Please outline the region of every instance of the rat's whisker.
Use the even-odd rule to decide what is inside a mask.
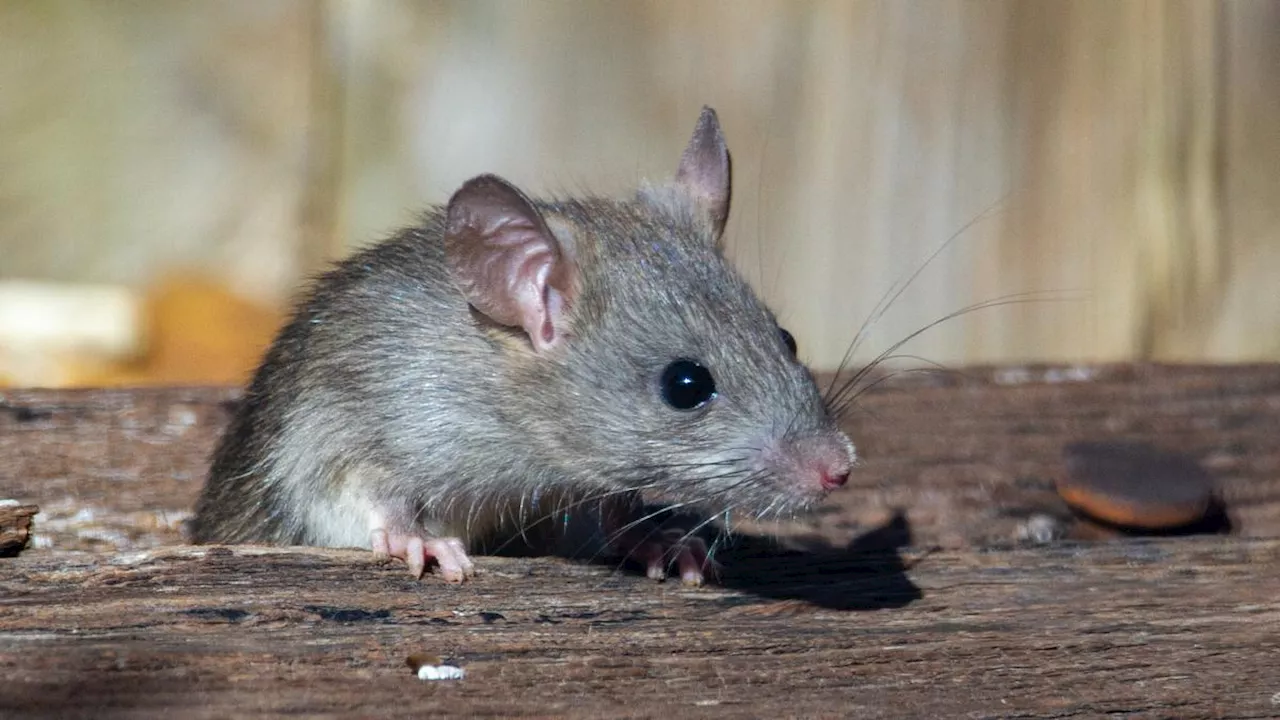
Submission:
[[[1062,295],[1064,291],[1029,291],[1005,295],[976,303],[946,314],[911,333],[893,344],[850,378],[842,383],[839,389],[832,395],[828,395],[827,404],[833,405],[860,380],[886,358],[907,343],[943,323],[979,311],[1011,305],[1040,302],[1059,302],[1073,299]]]
[[[632,530],[654,518],[680,508],[693,504],[687,501],[686,503],[678,503],[641,516],[617,528],[612,532],[606,535],[605,547],[598,550],[589,558],[587,562],[593,562],[610,549],[614,548],[622,537]],[[662,529],[660,524],[656,524],[633,543],[631,548],[625,553],[622,559],[625,562],[639,546],[646,542]]]
[[[596,492],[579,497],[567,504],[558,504],[549,511],[535,518],[529,522],[522,522],[518,534],[509,538],[493,548],[492,552],[498,553],[504,550],[518,539],[527,538],[525,534],[528,529],[555,518],[567,516],[570,512],[593,502],[603,503],[607,499],[621,495],[628,495],[652,486],[640,486],[636,488],[625,488]]]
[[[911,354],[895,353],[884,358],[874,365],[878,366],[895,360],[904,359],[914,360],[932,367],[902,369],[880,377],[871,383],[848,392],[845,396],[831,404],[831,413],[838,418],[842,418],[861,395],[891,377],[906,374],[939,374],[954,375],[964,378],[972,378],[969,374],[957,369],[951,368],[930,359],[920,356]],[[868,371],[861,374],[865,377],[869,375]]]
[[[935,249],[904,281],[900,278],[894,282],[880,299],[865,319],[846,350],[824,394],[829,393],[834,386],[836,379],[853,357],[858,347],[888,310],[930,264],[959,238],[1000,209],[1008,197],[1007,193],[986,207],[977,215],[963,225]]]
[[[891,371],[877,378],[873,381],[861,387],[842,400],[834,412],[839,416],[852,407],[865,393],[894,378],[915,374],[928,373],[932,374],[940,371],[933,368],[907,368]]]

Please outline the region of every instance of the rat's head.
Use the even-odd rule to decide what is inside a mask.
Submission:
[[[749,513],[782,513],[807,507],[847,480],[855,450],[828,412],[808,370],[797,360],[795,342],[722,256],[720,245],[730,200],[730,159],[714,112],[705,108],[672,184],[644,190],[633,201],[587,200],[535,203],[500,178],[484,175],[465,184],[449,202],[445,251],[455,280],[476,312],[500,327],[512,355],[513,417],[528,418],[526,431],[544,456],[582,484],[603,488],[644,487],[681,502],[696,502],[715,510],[733,508]]]

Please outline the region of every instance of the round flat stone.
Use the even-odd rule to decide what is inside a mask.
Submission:
[[[1212,478],[1192,459],[1183,455],[1163,452],[1147,444],[1109,442],[1082,442],[1065,447],[1066,476],[1057,482],[1057,492],[1071,506],[1084,514],[1115,525],[1150,530],[1163,530],[1187,525],[1203,518],[1210,507],[1213,496]]]

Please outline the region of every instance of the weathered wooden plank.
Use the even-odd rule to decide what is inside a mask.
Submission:
[[[34,544],[64,549],[134,549],[180,542],[179,525],[193,503],[207,465],[207,458],[240,392],[230,388],[47,391],[43,390],[0,390],[0,472],[0,496],[39,504]]]
[[[482,558],[480,579],[463,587],[410,580],[400,567],[378,565],[367,552],[294,549],[181,547],[178,526],[199,486],[207,455],[238,393],[229,389],[46,392],[6,391],[0,404],[0,496],[40,504],[34,547],[0,565],[0,715],[100,717],[111,713],[219,717],[239,714],[679,716],[858,715],[872,717],[1089,717],[1112,714],[1158,717],[1275,717],[1280,710],[1280,538],[1280,511],[1280,365],[1223,368],[1138,367],[996,369],[887,382],[863,397],[847,423],[866,459],[850,487],[809,523],[774,530],[783,549],[747,536],[724,551],[725,586],[695,590],[653,583],[617,569],[548,559]],[[1039,517],[1075,538],[1106,534],[1075,522],[1053,490],[1070,443],[1142,441],[1185,455],[1215,476],[1235,537],[1183,538],[1012,548],[1012,541]],[[420,651],[457,658],[469,675],[457,683],[423,683],[412,676],[404,658]],[[954,549],[928,553],[864,554],[909,543]]]
[[[739,549],[723,588],[688,589],[624,573],[551,559],[481,558],[478,581],[461,587],[416,580],[357,551],[185,547],[106,555],[35,550],[0,564],[0,715],[103,717],[108,710],[191,717],[247,715],[772,717],[776,716],[941,717],[1276,717],[1280,706],[1280,540],[1164,539],[1000,551],[945,551],[910,559],[906,570],[896,556],[854,556],[842,552],[757,555]],[[404,659],[422,651],[454,658],[468,673],[462,681],[431,683],[416,680]]]
[[[1071,443],[1089,441],[1138,441],[1185,455],[1215,476],[1233,533],[1251,537],[1280,537],[1280,365],[1219,367],[1130,366],[972,369],[956,374],[895,378],[864,394],[845,423],[865,459],[849,485],[815,516],[796,525],[748,529],[777,532],[802,544],[846,545],[867,529],[881,526],[900,513],[915,544],[963,547],[1008,544],[1028,535],[1028,520],[1074,538],[1109,534],[1077,523],[1052,487],[1065,471],[1063,453]],[[41,505],[35,542],[56,548],[129,550],[178,543],[180,521],[187,515],[207,465],[207,456],[239,393],[229,388],[91,391],[4,391],[0,400],[0,495]]]

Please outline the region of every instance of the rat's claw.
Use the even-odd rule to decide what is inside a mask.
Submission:
[[[718,579],[720,570],[719,565],[710,557],[705,543],[701,538],[693,537],[683,542],[680,548],[676,563],[681,575],[681,579],[684,584],[698,586],[704,583],[704,574],[713,579]]]
[[[704,583],[704,574],[714,577],[718,576],[719,567],[709,556],[705,542],[701,538],[687,536],[679,529],[664,531],[659,539],[646,540],[639,544],[631,554],[633,558],[645,566],[647,575],[650,579],[661,581],[667,577],[668,569],[673,566],[679,572],[682,583],[686,585],[698,586]]]
[[[659,554],[648,561],[646,569],[646,573],[648,578],[659,582],[664,581],[666,577],[666,566],[663,555]]]
[[[410,574],[416,578],[421,578],[424,571],[427,557],[427,552],[425,544],[422,538],[416,537],[412,537],[407,540],[405,551],[405,558]],[[450,579],[446,574],[446,580]]]
[[[668,545],[661,540],[649,539],[638,543],[629,554],[631,558],[645,567],[647,576],[651,579],[657,581],[662,581],[666,579],[667,557],[667,551]]]
[[[417,535],[388,534],[384,529],[376,529],[371,532],[371,545],[375,555],[405,559],[411,575],[421,579],[429,559],[434,559],[444,580],[453,583],[459,583],[475,575],[475,567],[466,552],[464,544],[457,538],[437,538],[425,539]]]
[[[475,575],[474,565],[466,553],[464,546],[459,538],[438,538],[423,542],[423,553],[436,559],[441,574],[446,581],[459,583]],[[421,566],[419,566],[419,577],[421,573]]]

